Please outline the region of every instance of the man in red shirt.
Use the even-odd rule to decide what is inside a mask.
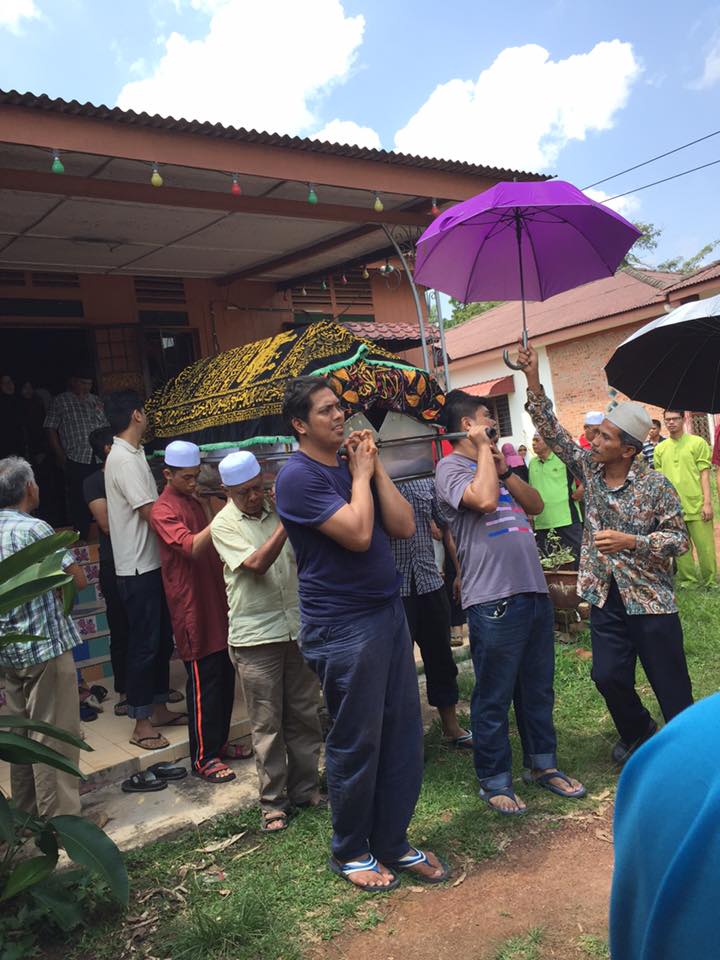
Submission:
[[[235,779],[235,775],[220,757],[247,758],[253,752],[227,745],[234,697],[235,673],[227,651],[228,622],[222,566],[211,539],[209,506],[196,495],[197,480],[200,470],[200,450],[195,444],[184,441],[174,441],[166,447],[164,474],[167,484],[151,509],[150,522],[159,540],[163,583],[171,618],[176,646],[188,673],[187,692],[189,736],[193,774],[212,783],[226,783]]]
[[[599,411],[590,411],[585,415],[584,422],[584,432],[580,436],[578,441],[580,446],[586,450],[590,450],[592,446],[592,441],[598,433],[599,425],[604,421],[604,414]]]

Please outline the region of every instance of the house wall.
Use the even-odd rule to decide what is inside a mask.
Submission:
[[[605,410],[611,399],[604,368],[617,346],[647,321],[643,321],[551,345],[547,349],[549,366],[552,371],[555,405],[564,426],[576,437],[582,432],[584,416],[588,410]],[[662,409],[646,405],[651,416],[662,420]],[[617,399],[621,401],[629,398],[619,393]]]
[[[450,364],[450,372],[451,388],[461,388],[493,379],[504,377],[511,372],[505,364],[500,354],[493,357],[482,359],[472,357]],[[524,443],[529,449],[534,429],[529,416],[524,409],[526,397],[526,387],[524,374],[512,371],[514,390],[508,397],[513,434],[500,438],[503,442],[508,441],[517,446]],[[554,399],[554,380],[550,372],[546,347],[538,347],[538,356],[541,379],[549,396]]]

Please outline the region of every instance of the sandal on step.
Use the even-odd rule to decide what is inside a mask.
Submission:
[[[288,814],[284,811],[278,811],[274,813],[270,812],[260,814],[262,815],[261,831],[269,834],[280,833],[287,829],[288,823]],[[271,823],[281,822],[282,826],[271,829],[269,828]]]
[[[170,746],[169,742],[161,733],[155,734],[157,735],[135,738],[137,737],[132,737],[129,742],[134,745],[146,750],[158,750]]]
[[[221,749],[221,757],[225,759],[236,760],[244,760],[252,758],[254,752],[252,746],[241,744],[232,744],[228,743]]]
[[[411,871],[413,876],[418,882],[430,884],[437,884],[442,883],[448,880],[451,874],[450,866],[435,855],[438,862],[437,866],[433,865],[425,852],[419,849],[411,847],[409,852],[397,861],[387,864],[393,869],[399,871]],[[431,877],[412,869],[416,866],[422,864],[426,864],[433,869],[441,868],[443,872],[439,877]]]
[[[117,716],[127,716],[128,712],[128,702],[126,697],[116,703],[114,707],[114,714]]]
[[[200,778],[208,782],[217,784],[224,783],[228,783],[236,779],[235,773],[224,763],[216,758],[208,761],[198,768],[192,771],[193,776]]]
[[[149,766],[148,769],[154,776],[163,781],[177,781],[183,779],[189,774],[185,767],[174,764],[170,762],[159,762]]]
[[[184,695],[179,691],[174,689],[170,689],[167,702],[172,703],[177,703],[185,699]]]
[[[355,883],[351,878],[354,874],[365,871],[372,871],[382,876],[377,859],[371,853],[361,860],[342,863],[333,856],[328,859],[327,865],[332,872],[348,882],[354,887],[364,892],[371,894],[385,893],[395,889],[400,884],[400,879],[394,873],[392,879],[388,884],[376,886],[367,884]]]
[[[554,794],[566,799],[580,799],[586,796],[587,792],[586,788],[581,784],[571,792],[566,791],[551,782],[554,779],[559,779],[570,785],[572,781],[563,771],[556,769],[545,773],[538,777],[533,776],[531,771],[525,770],[522,775],[523,781],[529,785],[533,784]]]
[[[167,727],[188,726],[188,713],[177,713],[169,720],[159,723],[152,722],[153,727]]]
[[[167,788],[167,783],[157,778],[150,770],[134,774],[128,779],[122,782],[121,786],[121,790],[126,793],[157,792]]]
[[[486,789],[481,787],[479,791],[479,796],[493,812],[507,816],[518,816],[526,813],[526,808],[519,807],[517,798],[511,786],[505,788],[495,789]],[[516,803],[515,809],[503,809],[489,801],[499,796],[507,797]]]

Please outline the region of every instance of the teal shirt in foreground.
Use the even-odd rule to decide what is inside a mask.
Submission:
[[[615,859],[610,918],[610,943],[612,960],[707,960],[720,956],[717,912],[720,866],[720,695],[715,694],[678,715],[631,758],[622,774],[617,793],[614,828]]]

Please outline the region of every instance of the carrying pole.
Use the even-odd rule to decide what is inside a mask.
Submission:
[[[382,228],[388,238],[392,244],[399,258],[410,285],[415,304],[418,320],[420,332],[423,361],[423,365],[426,372],[431,373],[426,332],[421,304],[418,292],[412,273],[409,268],[401,249],[391,232],[385,224],[381,224]]]

